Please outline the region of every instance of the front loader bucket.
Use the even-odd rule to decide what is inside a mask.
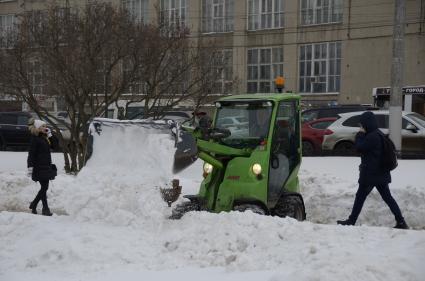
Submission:
[[[177,173],[183,170],[189,166],[196,161],[198,152],[196,142],[191,133],[184,131],[180,131],[178,141],[176,145],[176,149],[174,157],[173,173]]]
[[[154,132],[161,133],[168,133],[173,136],[177,143],[177,132],[175,129],[173,132],[173,128],[176,128],[176,123],[172,121],[156,120],[145,119],[135,120],[120,120],[104,118],[94,118],[90,126],[90,132],[92,135],[95,131],[97,134],[101,134],[102,128],[103,127],[121,128],[133,126],[144,128],[149,130],[149,132],[156,133]]]
[[[87,160],[90,156],[92,151],[93,141],[93,135],[95,134],[102,135],[102,130],[106,127],[116,129],[123,129],[127,127],[139,127],[144,129],[149,134],[169,134],[173,140],[175,149],[173,168],[173,173],[177,173],[188,167],[190,165],[197,159],[197,153],[196,142],[190,133],[180,130],[180,125],[174,121],[170,120],[152,120],[148,119],[132,120],[120,120],[104,118],[95,118],[90,125],[88,149],[87,148],[88,154]]]

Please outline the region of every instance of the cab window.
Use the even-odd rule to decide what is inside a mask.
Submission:
[[[316,129],[323,130],[329,127],[334,121],[320,121],[322,122],[317,122],[311,125],[312,128]]]

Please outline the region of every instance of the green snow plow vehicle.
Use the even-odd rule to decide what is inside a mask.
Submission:
[[[301,161],[300,112],[300,96],[290,93],[281,93],[277,94],[251,94],[226,97],[216,102],[214,121],[205,116],[199,122],[199,126],[195,128],[182,125],[182,130],[193,135],[192,144],[197,149],[178,148],[175,159],[175,163],[184,162],[184,153],[191,150],[187,164],[194,160],[194,154],[205,162],[203,168],[203,178],[198,195],[189,195],[183,196],[189,200],[179,204],[173,210],[170,218],[179,220],[187,211],[204,210],[214,212],[229,211],[233,210],[242,211],[250,210],[256,213],[284,217],[288,216],[300,220],[305,220],[306,216],[303,200],[299,190],[298,172]],[[183,169],[178,166],[177,170]]]

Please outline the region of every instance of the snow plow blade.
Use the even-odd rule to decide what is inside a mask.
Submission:
[[[197,158],[197,153],[196,142],[190,133],[180,130],[180,124],[171,120],[152,120],[148,119],[132,120],[120,120],[104,118],[94,118],[90,125],[88,147],[87,152],[88,156],[87,159],[90,157],[93,150],[93,135],[96,134],[101,135],[104,128],[123,129],[130,127],[139,127],[144,129],[149,134],[169,134],[174,141],[175,152],[174,154],[173,173],[178,173],[192,164]]]
[[[174,139],[177,140],[176,135],[177,137],[177,131],[172,129],[176,127],[176,123],[172,121],[154,120],[145,119],[135,120],[120,120],[104,118],[95,118],[92,122],[90,128],[90,132],[93,133],[93,131],[100,135],[102,131],[102,127],[123,128],[128,127],[132,127],[136,126],[150,130],[149,133],[155,133],[155,131],[159,133],[169,133],[174,136]]]
[[[193,137],[192,134],[183,130],[179,130],[179,135],[178,140],[176,144],[176,149],[174,157],[173,173],[178,173],[186,168],[196,161],[198,152],[197,149],[196,141]]]

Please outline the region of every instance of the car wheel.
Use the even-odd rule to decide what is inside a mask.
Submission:
[[[289,195],[283,195],[279,200],[274,209],[274,214],[280,217],[290,217],[295,219],[299,221],[302,221],[306,219],[305,207],[302,200],[299,196]]]
[[[345,141],[337,144],[334,149],[335,154],[341,156],[350,156],[355,155],[354,144],[350,142]]]
[[[305,156],[310,156],[314,155],[314,147],[312,143],[308,141],[303,141],[302,144],[302,155]]]

